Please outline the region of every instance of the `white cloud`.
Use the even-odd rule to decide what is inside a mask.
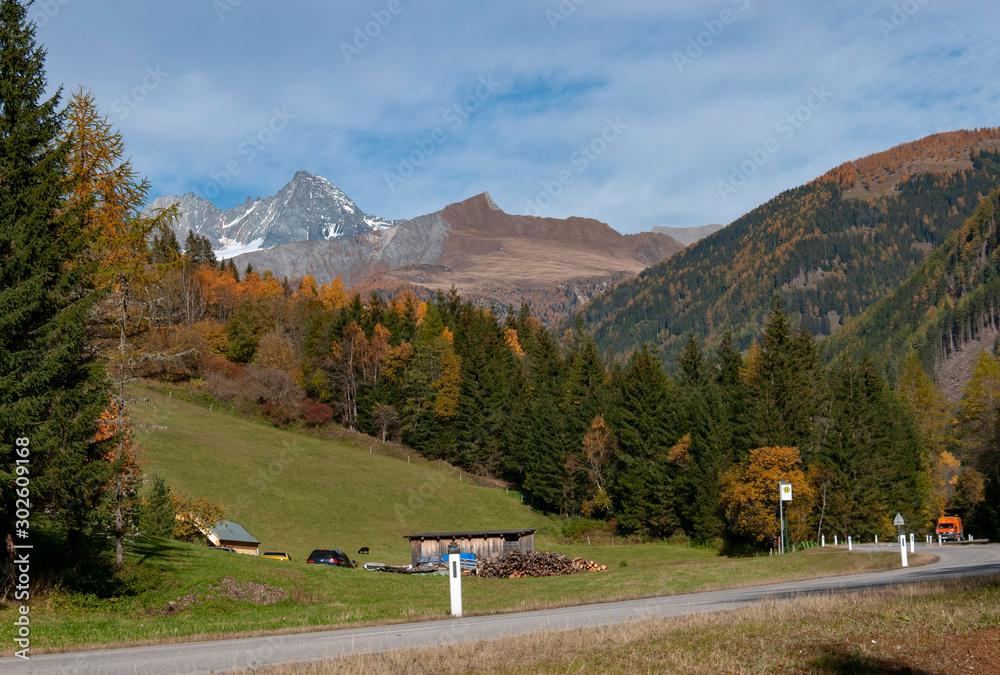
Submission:
[[[154,181],[153,196],[189,190],[200,191],[232,160],[240,164],[220,205],[275,193],[299,168],[326,175],[370,213],[395,218],[417,216],[487,189],[504,209],[517,213],[571,162],[574,151],[598,135],[606,119],[618,117],[629,127],[554,200],[545,215],[595,217],[625,231],[730,221],[771,197],[849,159],[942,130],[997,125],[1000,90],[993,73],[1000,49],[992,34],[1000,7],[985,0],[945,4],[941,0],[865,1],[807,4],[783,0],[687,0],[681,3],[569,1],[576,9],[554,24],[545,11],[560,12],[557,0],[514,0],[492,4],[399,0],[403,9],[377,31],[367,24],[385,16],[388,0],[349,4],[312,0],[279,4],[242,0],[220,19],[211,2],[184,0],[155,4],[86,0],[67,3],[40,28],[50,82],[91,86],[105,111],[140,84],[148,67],[159,67],[170,75],[119,123],[138,168]],[[720,199],[717,186],[747,154],[775,135],[775,122],[801,106],[814,86],[826,86],[835,93],[728,199]],[[444,112],[474,92],[480,77],[493,77],[504,84],[444,138],[410,179],[390,190],[384,175],[441,125]],[[237,149],[267,125],[274,109],[287,109],[296,118],[249,162]],[[347,62],[341,44],[351,44],[359,28],[377,34]],[[679,70],[674,54],[683,53],[691,40],[702,43],[701,51]]]

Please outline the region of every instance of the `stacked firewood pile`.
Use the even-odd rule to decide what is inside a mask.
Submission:
[[[607,570],[607,566],[581,558],[571,558],[557,553],[531,551],[527,553],[513,551],[500,558],[480,562],[476,574],[481,577],[504,578],[543,577]]]

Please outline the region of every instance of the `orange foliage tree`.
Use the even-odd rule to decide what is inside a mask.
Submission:
[[[784,512],[790,540],[804,540],[809,532],[809,520],[815,500],[815,489],[807,479],[801,468],[799,450],[794,447],[763,447],[752,450],[744,461],[723,474],[721,481],[721,500],[733,531],[752,540],[759,545],[777,546],[780,537],[779,512],[779,482],[790,482],[793,487],[793,501],[785,503]]]
[[[139,457],[140,447],[132,440],[132,427],[126,411],[122,409],[116,400],[111,398],[107,409],[103,412],[98,421],[98,431],[94,442],[113,441],[109,445],[110,449],[104,457],[109,467],[109,478],[105,486],[105,498],[102,508],[110,516],[116,543],[116,558],[119,565],[124,563],[123,541],[128,532],[135,525],[139,503],[137,497],[138,489],[142,482],[142,474]]]

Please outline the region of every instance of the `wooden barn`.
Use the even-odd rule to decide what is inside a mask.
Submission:
[[[237,523],[231,521],[221,520],[214,526],[205,526],[202,530],[206,535],[207,543],[212,546],[232,547],[237,553],[258,556],[260,542],[251,535],[247,530]]]
[[[525,553],[534,550],[534,537],[535,529],[519,529],[515,530],[499,530],[426,533],[405,536],[411,542],[411,555],[413,564],[426,560],[447,555],[448,546],[452,541],[458,544],[462,553],[474,553],[477,560],[497,558],[513,550],[518,550]]]

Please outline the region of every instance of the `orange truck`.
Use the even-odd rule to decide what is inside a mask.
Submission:
[[[942,541],[957,541],[964,538],[962,522],[961,518],[957,517],[940,517],[936,527],[936,533]]]

